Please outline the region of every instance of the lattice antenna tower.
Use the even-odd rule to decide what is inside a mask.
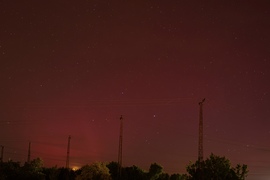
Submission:
[[[70,143],[71,137],[69,134],[68,141],[67,151],[66,164],[66,168],[69,168],[69,163],[70,149]]]
[[[122,152],[123,136],[123,117],[121,114],[120,121],[120,127],[119,142],[118,157],[118,179],[121,179],[121,175],[122,163]]]
[[[31,142],[29,142],[28,151],[27,163],[30,163],[31,157]]]
[[[201,163],[203,160],[203,103],[205,102],[205,98],[200,102],[199,103],[200,108],[199,113],[199,136],[198,151],[198,158],[199,168],[201,168]]]

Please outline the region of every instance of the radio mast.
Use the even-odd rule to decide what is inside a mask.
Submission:
[[[71,136],[69,136],[68,139],[67,153],[66,162],[66,168],[69,168],[69,160],[70,146],[70,142]]]
[[[120,121],[120,129],[119,142],[118,157],[118,179],[121,179],[121,175],[122,163],[122,151],[123,135],[123,118],[121,114]]]
[[[28,155],[27,162],[29,165],[31,158],[31,142],[29,142],[28,151]]]
[[[198,156],[199,170],[201,167],[201,163],[203,160],[203,104],[205,100],[205,98],[200,102],[199,103],[200,108],[199,115],[199,136],[198,151]]]

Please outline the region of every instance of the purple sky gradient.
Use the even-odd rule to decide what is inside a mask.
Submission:
[[[65,166],[66,151],[68,138],[71,134],[70,166],[79,166],[96,161],[117,161],[120,114],[124,117],[123,166],[136,165],[147,170],[152,162],[160,163],[168,173],[185,173],[185,167],[189,162],[197,160],[198,138],[199,102],[205,97],[204,112],[204,156],[208,157],[212,153],[229,158],[233,165],[246,163],[249,168],[249,180],[269,179],[270,175],[270,123],[269,119],[270,83],[270,5],[268,1],[209,1],[205,2],[187,1],[150,1],[116,2],[99,0],[77,2],[73,1],[12,1],[2,0],[0,4],[0,82],[0,145],[5,146],[4,161],[10,159],[23,162],[27,159],[28,142],[32,141],[32,158],[41,157],[46,166]]]

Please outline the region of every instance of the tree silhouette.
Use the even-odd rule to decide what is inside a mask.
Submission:
[[[187,171],[189,174],[189,179],[192,180],[206,180],[210,179],[221,180],[244,180],[247,175],[248,171],[247,170],[247,165],[237,165],[236,168],[231,167],[231,163],[228,159],[224,157],[220,157],[213,154],[211,154],[210,157],[205,160],[205,161],[201,162],[201,169],[198,168],[198,161],[194,164],[190,163],[187,167]]]
[[[107,180],[111,180],[111,176],[110,175],[109,170],[105,164],[106,163],[97,162],[90,165],[86,165],[81,168],[81,174],[76,177],[76,180]]]
[[[146,174],[143,170],[136,166],[130,166],[132,167],[127,167],[123,168],[122,172],[122,176],[121,180],[145,180],[146,178]]]
[[[150,170],[149,168],[148,176],[149,180],[157,180],[159,177],[163,172],[163,167],[156,163],[154,163],[150,165]]]
[[[109,162],[111,163],[107,164],[107,166],[109,170],[110,175],[111,173],[111,177],[113,180],[117,180],[118,174],[118,170],[119,164],[118,163],[113,161],[114,162]]]

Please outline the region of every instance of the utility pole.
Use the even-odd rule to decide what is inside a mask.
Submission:
[[[200,170],[201,168],[201,164],[203,160],[203,104],[205,100],[205,98],[200,102],[199,103],[200,108],[199,115],[199,137],[198,152],[198,164]]]
[[[29,142],[28,153],[27,163],[29,164],[30,163],[31,151],[31,142]]]
[[[122,179],[121,178],[122,161],[122,151],[123,135],[123,118],[121,114],[120,121],[120,129],[119,142],[118,157],[118,180]]]
[[[66,168],[69,168],[69,160],[70,146],[70,141],[71,137],[69,134],[68,141],[67,151],[66,164]]]
[[[4,146],[1,146],[1,156],[0,163],[3,162],[3,158]]]

